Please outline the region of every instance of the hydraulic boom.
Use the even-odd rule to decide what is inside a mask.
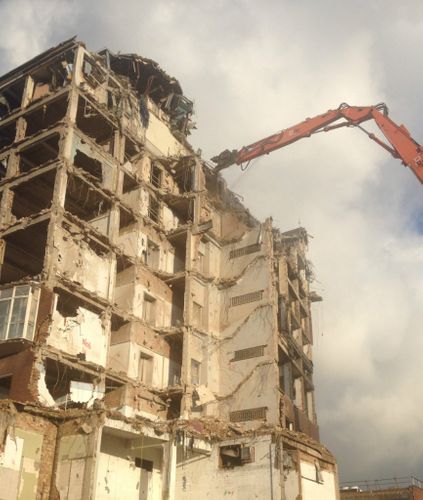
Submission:
[[[361,107],[352,106],[343,103],[338,108],[312,118],[308,118],[300,123],[240,149],[231,151],[226,150],[212,159],[216,166],[217,172],[234,164],[240,165],[253,159],[284,147],[303,138],[308,137],[318,132],[325,132],[346,126],[348,127],[357,126],[363,131],[374,141],[411,169],[418,179],[423,183],[423,149],[410,135],[404,125],[398,125],[388,117],[388,110],[385,104],[381,103],[374,106]],[[360,124],[369,120],[374,120],[390,144],[384,142],[373,134],[366,131]],[[343,119],[338,123],[334,122]]]

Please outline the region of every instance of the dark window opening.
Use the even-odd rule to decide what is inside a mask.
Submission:
[[[54,291],[57,295],[56,310],[64,317],[76,317],[78,314],[78,309],[81,307],[90,311],[97,314],[101,314],[101,310],[97,308],[90,303],[84,301],[78,297],[64,290],[55,287]]]
[[[48,220],[28,226],[24,229],[12,232],[4,237],[5,247],[5,251],[3,265],[1,266],[0,283],[7,283],[19,280],[25,277],[29,276],[33,277],[39,275],[43,269],[44,258],[47,236]]]
[[[174,214],[178,217],[180,223],[184,224],[189,221],[193,219],[194,206],[194,202],[193,198],[179,196],[170,197],[166,200],[168,205],[171,209]]]
[[[85,55],[82,69],[85,80],[94,88],[100,85],[106,81],[107,75],[105,71],[91,58]]]
[[[54,160],[58,157],[59,149],[59,134],[54,134],[37,143],[31,145],[20,151],[20,172],[27,172],[34,168],[38,167]]]
[[[8,157],[5,157],[0,159],[0,179],[3,179],[6,175],[7,173]]]
[[[135,178],[131,175],[129,175],[126,173],[124,173],[123,184],[123,192],[124,194],[129,192],[137,188],[138,187],[138,183]]]
[[[116,269],[116,273],[119,274],[125,270],[129,268],[134,266],[133,262],[130,259],[123,255],[116,255],[117,261]]]
[[[101,241],[98,237],[102,235],[97,235],[96,234],[97,238],[93,238],[86,232],[82,233],[77,230],[76,232],[79,233],[78,239],[76,243],[82,242],[84,246],[85,245],[99,257],[103,257],[109,255],[110,251],[107,245]],[[75,233],[75,226],[70,225],[65,219],[62,224],[63,229],[67,232],[70,240],[72,240],[72,234],[76,234]]]
[[[0,128],[0,150],[9,146],[14,143],[16,134],[16,122],[14,122]]]
[[[74,49],[61,55],[55,60],[39,68],[30,75],[34,81],[34,89],[32,98],[32,102],[41,99],[57,89],[68,85],[72,78],[73,72]]]
[[[106,378],[105,389],[105,393],[107,394],[119,389],[123,387],[126,384],[121,383],[109,378]]]
[[[4,88],[0,90],[0,118],[3,118],[17,109],[21,107],[23,92],[25,84],[25,78],[21,78],[15,83]]]
[[[278,352],[279,361],[278,359],[279,373],[279,386],[286,396],[292,400],[294,397],[294,391],[293,380],[292,365],[291,361],[288,355],[279,347]]]
[[[160,258],[160,250],[158,245],[148,238],[147,239],[146,264],[153,269],[157,269],[159,268]]]
[[[151,165],[150,177],[150,181],[152,185],[158,188],[161,186],[162,171],[161,170],[153,161]]]
[[[175,292],[172,297],[171,320],[172,327],[173,326],[179,327],[183,325],[184,296],[184,286],[179,289],[175,285],[173,288]],[[181,281],[184,283],[184,279]]]
[[[135,223],[136,221],[135,217],[131,211],[120,205],[119,210],[119,228],[120,234],[126,228],[131,225]]]
[[[149,472],[152,472],[153,470],[153,461],[148,460],[140,458],[141,457],[135,457],[135,466],[139,468],[141,468]]]
[[[235,444],[237,445],[221,446],[219,450],[219,460],[221,468],[233,468],[238,466],[242,466],[248,463],[251,463],[255,461],[255,448],[251,446],[246,446],[239,444]]]
[[[131,140],[127,137],[125,137],[125,150],[124,154],[125,158],[125,162],[130,160],[136,155],[140,152],[140,148]]]
[[[95,107],[90,104],[86,99],[80,98],[79,100],[76,121],[77,127],[84,133],[91,138],[107,152],[113,155],[113,150],[114,128],[111,122],[98,112]]]
[[[50,359],[45,360],[45,380],[47,388],[49,392],[58,405],[75,406],[80,406],[82,403],[73,402],[70,398],[72,382],[81,382],[87,384],[86,391],[90,387],[88,384],[92,385],[92,396],[94,399],[94,376],[84,372],[63,364],[56,360]]]
[[[169,394],[169,397],[167,401],[169,403],[167,415],[167,419],[177,419],[180,417],[181,411],[181,406],[182,394],[180,393],[176,393],[174,394]]]
[[[22,183],[12,188],[13,196],[13,200],[11,212],[13,216],[17,219],[30,216],[50,207],[52,201],[54,189],[55,175],[55,171],[51,171],[45,174],[36,176],[30,180]]]
[[[111,201],[80,178],[73,175],[69,175],[65,200],[65,210],[76,216],[80,219],[87,222],[96,230],[105,235],[108,235],[110,227],[110,219]]]
[[[149,200],[148,213],[148,217],[154,222],[159,223],[160,217],[160,206],[159,202],[155,198],[150,195]]]
[[[182,161],[174,166],[175,173],[174,178],[176,182],[182,193],[189,192],[193,190],[193,176],[195,167],[185,160],[180,160]]]
[[[46,129],[52,126],[64,118],[67,110],[67,106],[68,102],[66,96],[61,97],[61,98],[49,103],[34,111],[26,115],[25,118],[27,123],[26,136],[30,136],[44,129]]]
[[[12,377],[11,375],[9,376],[2,376],[0,379],[0,400],[3,399],[8,399],[10,394],[11,387],[12,381]]]
[[[176,337],[170,338],[169,336],[166,340],[169,346],[170,354],[169,356],[170,360],[169,372],[168,383],[169,386],[176,386],[181,384],[181,378],[182,356],[182,342],[180,337]]]
[[[150,326],[154,327],[156,324],[156,312],[157,300],[152,296],[144,292],[144,297],[142,307],[142,317],[145,322]]]
[[[75,166],[82,169],[93,177],[97,180],[101,182],[103,177],[103,173],[102,164],[99,160],[93,158],[87,155],[81,151],[77,150],[73,159],[73,162]]]
[[[184,231],[171,236],[170,241],[174,249],[174,267],[173,272],[177,273],[185,270],[186,256],[186,243],[187,233]]]

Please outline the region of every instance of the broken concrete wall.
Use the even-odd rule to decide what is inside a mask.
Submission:
[[[169,129],[169,127],[165,124],[152,112],[150,115],[149,125],[146,131],[146,145],[150,151],[159,156],[180,156],[189,153],[186,149],[174,136]]]
[[[129,383],[128,383],[116,389],[112,390],[105,395],[105,402],[108,408],[119,411],[124,416],[132,419],[138,417],[146,418],[151,421],[155,421],[166,418],[167,412],[167,406],[162,399],[143,386]]]
[[[148,275],[141,267],[131,266],[119,273],[117,276],[115,292],[115,303],[124,310],[145,321],[153,327],[164,327],[171,326],[172,310],[172,301],[173,293],[172,289],[161,280],[152,274]]]
[[[113,192],[115,190],[117,175],[117,168],[112,158],[96,146],[95,143],[78,130],[74,132],[72,145],[71,156],[74,166],[82,170],[84,174],[88,174],[106,190]]]
[[[56,462],[55,486],[57,489],[61,500],[83,500],[90,497],[93,490],[93,483],[95,475],[95,458],[98,452],[101,430],[101,419],[94,414],[78,420],[72,420],[61,425],[58,438]]]
[[[95,294],[105,299],[109,298],[111,291],[112,257],[100,256],[85,243],[82,239],[81,234],[73,234],[59,226],[55,226],[54,233],[54,251],[51,258],[54,261],[57,274]]]
[[[108,344],[109,328],[108,322],[101,315],[81,306],[77,307],[70,314],[57,308],[58,296],[56,293],[55,297],[54,306],[47,343],[56,348],[73,355],[83,355],[86,361],[94,363],[104,367],[106,366]]]
[[[119,233],[117,244],[126,255],[135,259],[139,259],[151,269],[171,274],[175,272],[176,260],[174,246],[161,234],[154,230],[149,226],[142,222],[137,222],[124,228]]]
[[[147,326],[137,322],[131,322],[130,324],[124,325],[120,331],[113,334],[108,366],[119,373],[123,373],[132,379],[139,380],[149,386],[160,389],[180,383],[181,371],[181,351],[178,347],[178,343],[171,344]]]
[[[49,498],[50,485],[53,465],[56,439],[56,426],[45,418],[15,410],[13,406],[8,407],[2,406],[0,410],[1,414],[0,435],[3,439],[0,445],[0,470],[1,498],[8,500],[36,498]]]
[[[219,413],[223,418],[250,419],[250,416],[238,413],[243,410],[259,410],[262,417],[273,423],[278,423],[279,419],[277,374],[276,357],[274,346],[275,314],[272,290],[273,281],[272,266],[269,254],[271,242],[269,229],[259,227],[246,234],[242,240],[224,249],[226,259],[222,258],[223,271],[230,281],[221,291],[223,307],[221,309],[221,329],[220,338],[215,341],[215,347],[219,352],[219,371],[220,375],[219,390]],[[268,380],[274,380],[273,386]]]

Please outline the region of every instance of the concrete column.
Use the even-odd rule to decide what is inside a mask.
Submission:
[[[168,443],[164,445],[163,468],[163,485],[162,500],[174,500],[176,496],[175,494],[176,482],[176,474],[177,452],[177,447],[173,437]]]
[[[29,74],[26,78],[21,104],[21,108],[26,108],[31,102],[34,91],[34,81],[33,79]]]

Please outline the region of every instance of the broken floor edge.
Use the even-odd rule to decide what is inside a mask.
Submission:
[[[167,441],[173,439],[182,432],[191,437],[202,440],[210,444],[263,436],[271,436],[273,441],[280,439],[289,446],[296,448],[306,448],[308,452],[313,451],[316,457],[330,464],[336,465],[336,460],[332,453],[320,443],[303,433],[286,429],[276,425],[271,425],[264,422],[260,423],[254,428],[246,428],[241,424],[222,421],[212,417],[206,417],[194,419],[180,419],[157,421],[153,421],[141,416],[133,417],[128,417],[115,410],[101,409],[88,409],[84,408],[60,409],[47,408],[35,403],[23,403],[8,399],[0,400],[0,415],[5,413],[16,414],[22,412],[46,418],[57,426],[65,422],[78,420],[82,424],[84,420],[94,418],[106,427],[116,427],[111,422],[119,422],[130,427],[132,432],[141,434],[145,432],[149,433],[153,432],[162,439]]]

